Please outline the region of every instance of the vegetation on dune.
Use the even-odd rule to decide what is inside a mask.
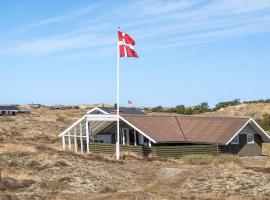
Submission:
[[[202,103],[196,106],[191,107],[187,107],[184,105],[179,105],[175,107],[171,108],[164,108],[161,106],[154,107],[149,111],[156,112],[162,112],[173,113],[182,114],[186,115],[199,114],[212,111],[211,110],[207,102],[202,102]]]
[[[202,154],[198,155],[191,155],[185,156],[182,158],[187,164],[194,165],[215,165],[232,163],[233,164],[241,164],[241,161],[239,157],[234,155],[219,155],[221,156],[205,155]]]
[[[270,132],[270,114],[264,114],[262,118],[258,120],[258,122],[262,127],[263,129]]]
[[[198,105],[194,106],[177,105],[177,106],[170,108],[165,108],[161,106],[157,106],[150,109],[145,109],[154,112],[161,112],[174,113],[188,115],[196,114],[200,114],[208,112],[213,112],[227,107],[232,106],[238,105],[244,103],[242,104],[261,103],[270,103],[270,99],[264,99],[266,100],[260,99],[262,100],[247,101],[241,102],[240,99],[235,99],[231,101],[226,101],[217,103],[214,108],[210,108],[208,103],[207,102],[203,102]]]
[[[241,104],[240,99],[234,99],[236,100],[228,101],[220,102],[217,104],[215,106],[212,110],[213,111],[220,110],[218,109],[229,107],[227,106],[232,106]]]
[[[242,102],[248,104],[253,103],[270,103],[270,99],[258,99],[260,100],[247,101]]]

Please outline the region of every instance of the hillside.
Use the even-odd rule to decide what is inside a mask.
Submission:
[[[225,108],[222,108],[214,112],[209,112],[202,114],[205,115],[226,116],[250,116],[256,118],[254,119],[258,119],[260,118],[265,114],[270,114],[270,103],[251,103],[247,104],[243,103],[238,105],[233,106],[229,106]]]
[[[224,108],[220,108],[219,110],[208,112],[204,112],[200,114],[194,114],[197,115],[216,116],[248,116],[252,117],[256,119],[260,119],[264,114],[270,114],[270,103],[240,103],[242,104],[231,106],[229,106]],[[145,113],[152,115],[174,115],[178,113],[173,113],[168,111],[165,109],[161,111],[156,111],[154,112],[148,109],[144,111],[147,112]]]
[[[62,150],[58,134],[80,117],[87,110],[81,109],[60,110],[36,109],[29,114],[5,117],[0,117],[0,169],[1,173],[0,184],[0,199],[74,199],[165,199],[199,199],[203,200],[226,199],[230,200],[243,199],[270,199],[270,157],[239,158],[233,156],[215,157],[208,156],[198,157],[186,157],[178,160],[168,159],[140,158],[127,155],[125,160],[116,161],[110,156],[103,157],[99,155],[84,155]]]

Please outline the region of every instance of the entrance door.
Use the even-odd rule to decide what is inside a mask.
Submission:
[[[129,144],[131,145],[135,145],[135,138],[134,129],[130,129],[129,132]]]
[[[123,145],[129,145],[130,144],[129,135],[129,129],[127,128],[123,128],[122,131],[123,129],[122,133],[122,137]]]

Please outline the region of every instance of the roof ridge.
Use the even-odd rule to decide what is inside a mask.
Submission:
[[[247,119],[248,117],[248,119],[252,117],[248,116],[222,116],[208,115],[209,116],[205,115],[181,115],[179,116],[190,117],[196,117],[200,118],[198,117],[205,118],[240,118]]]
[[[146,112],[146,115],[142,115],[132,114],[134,115],[128,114],[122,114],[120,115],[127,116],[142,117],[142,116],[145,117],[186,117],[203,118],[232,118],[245,119],[249,119],[252,117],[248,116],[216,116],[212,115],[208,116],[204,115],[183,115],[179,114],[171,115],[167,114],[169,115],[155,115],[147,114]]]

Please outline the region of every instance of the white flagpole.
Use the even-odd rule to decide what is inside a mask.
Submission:
[[[119,46],[117,41],[117,133],[116,150],[116,159],[119,160],[120,158],[120,130],[119,113],[119,95],[120,83],[119,79],[120,73],[119,56],[120,58],[119,51]],[[118,26],[118,30],[119,32],[120,28]],[[117,33],[118,35],[118,31]],[[118,38],[118,36],[116,37]],[[118,39],[116,40],[118,41]]]

